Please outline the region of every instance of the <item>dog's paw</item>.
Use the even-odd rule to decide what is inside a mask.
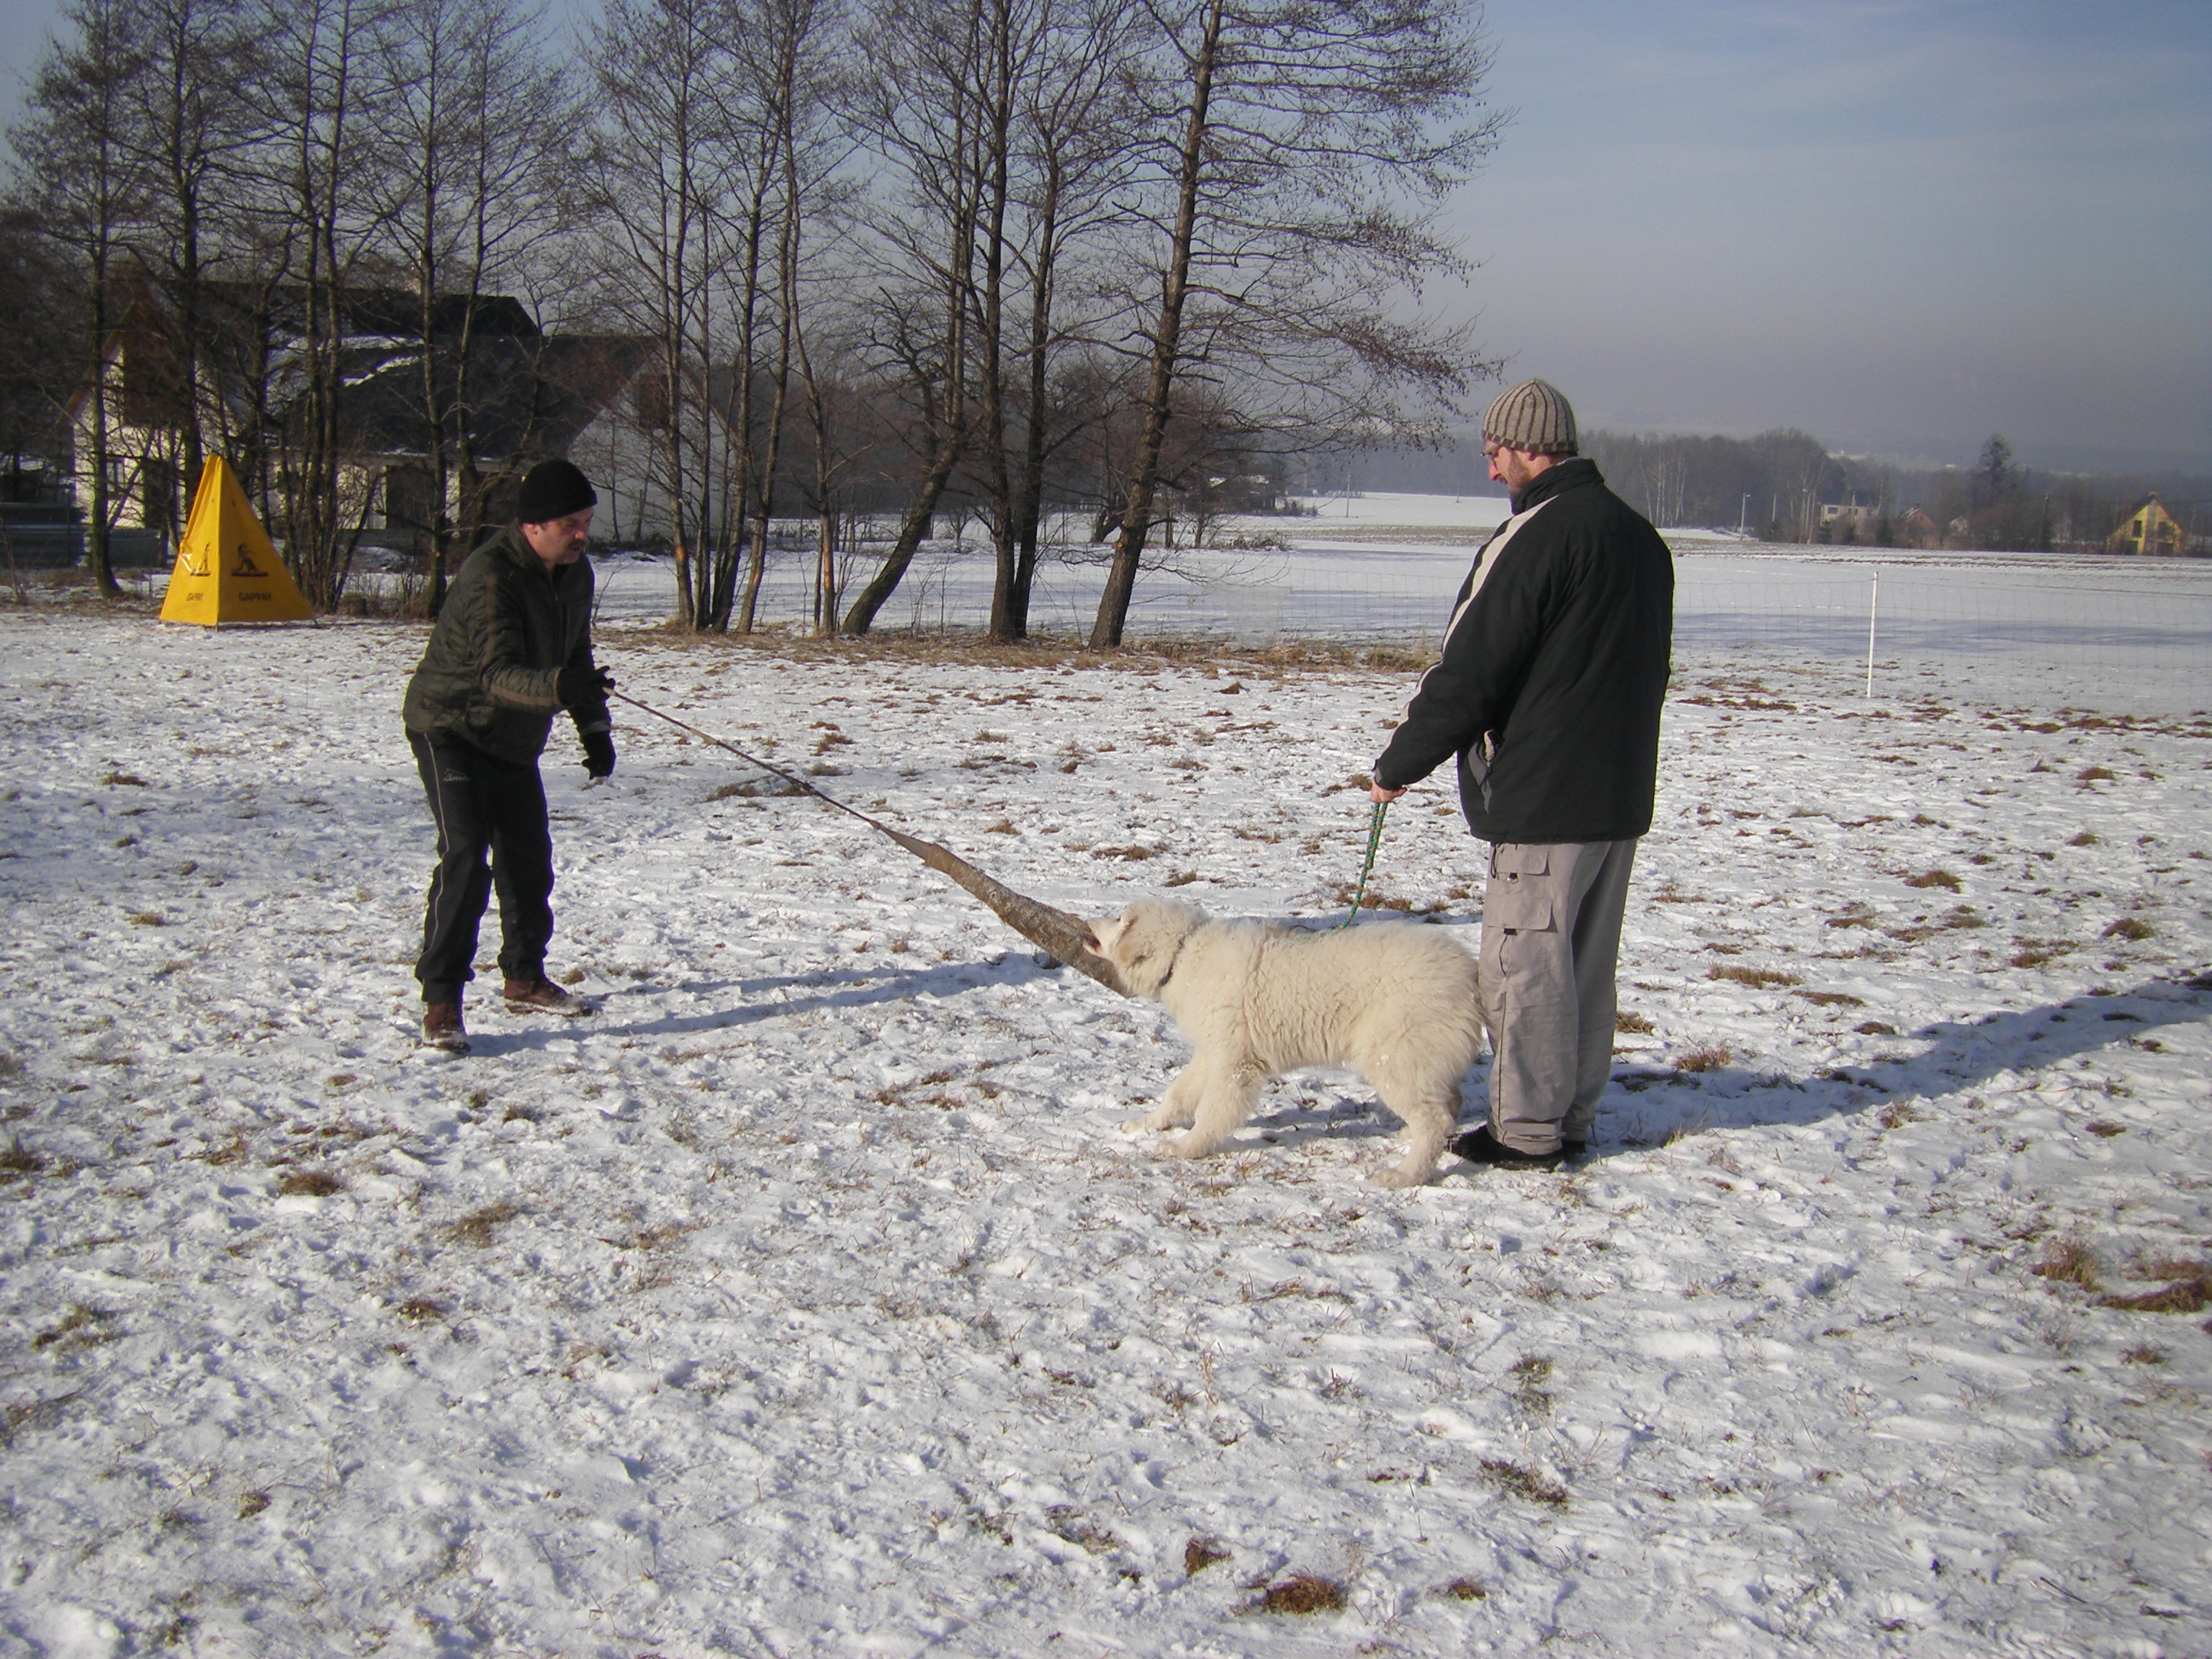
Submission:
[[[1216,1149],[1218,1142],[1210,1138],[1193,1133],[1183,1135],[1170,1144],[1164,1150],[1171,1156],[1182,1159],[1195,1159],[1204,1158]]]
[[[1142,1115],[1123,1121],[1121,1127],[1125,1133],[1135,1134],[1188,1127],[1190,1121],[1188,1115],[1169,1107],[1163,1106]]]
[[[1372,1178],[1372,1184],[1385,1189],[1405,1189],[1425,1185],[1434,1173],[1433,1163],[1415,1166],[1402,1164],[1388,1167],[1377,1172]]]

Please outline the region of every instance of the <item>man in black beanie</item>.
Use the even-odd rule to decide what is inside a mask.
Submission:
[[[606,698],[614,681],[595,665],[589,636],[594,580],[585,553],[597,494],[582,471],[563,459],[534,465],[520,484],[517,520],[474,550],[453,580],[404,697],[404,720],[436,825],[438,860],[428,891],[422,951],[415,972],[422,989],[424,1045],[461,1054],[469,1049],[460,1009],[462,988],[471,977],[480,921],[491,893],[497,893],[502,938],[499,959],[509,1012],[577,1016],[591,1012],[590,1004],[546,978],[544,957],[552,934],[552,854],[547,806],[538,764],[556,713],[566,708],[575,723],[592,781],[610,776],[616,761]]]

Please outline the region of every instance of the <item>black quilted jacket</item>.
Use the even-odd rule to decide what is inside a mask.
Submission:
[[[1547,468],[1513,501],[1514,514],[1485,545],[1459,594],[1438,661],[1424,678],[1374,773],[1383,787],[1405,787],[1457,755],[1462,806],[1474,833],[1493,842],[1537,843],[1625,840],[1645,834],[1652,823],[1662,704],[1669,672],[1673,591],[1672,556],[1653,526],[1606,488],[1595,463],[1577,458]]]
[[[495,757],[519,763],[537,760],[561,706],[555,687],[560,669],[593,666],[590,637],[593,578],[588,558],[549,570],[511,525],[471,552],[451,584],[420,664],[408,684],[402,714],[408,730],[429,736],[459,738]],[[598,698],[571,711],[580,733],[611,727],[605,700]]]

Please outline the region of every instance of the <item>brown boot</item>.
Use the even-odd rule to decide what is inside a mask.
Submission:
[[[593,1012],[591,1003],[541,976],[533,980],[507,979],[504,982],[504,994],[507,1012],[517,1014],[545,1013],[571,1018],[586,1015]]]
[[[422,1046],[456,1054],[467,1054],[470,1046],[462,1020],[460,1003],[453,1002],[425,1004],[421,1039]]]

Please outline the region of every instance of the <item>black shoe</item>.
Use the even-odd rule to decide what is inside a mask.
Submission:
[[[1480,1126],[1457,1137],[1450,1145],[1451,1152],[1473,1163],[1510,1169],[1541,1171],[1554,1169],[1565,1159],[1587,1151],[1587,1142],[1564,1142],[1558,1151],[1547,1153],[1528,1153],[1515,1150],[1497,1140],[1486,1126]]]

